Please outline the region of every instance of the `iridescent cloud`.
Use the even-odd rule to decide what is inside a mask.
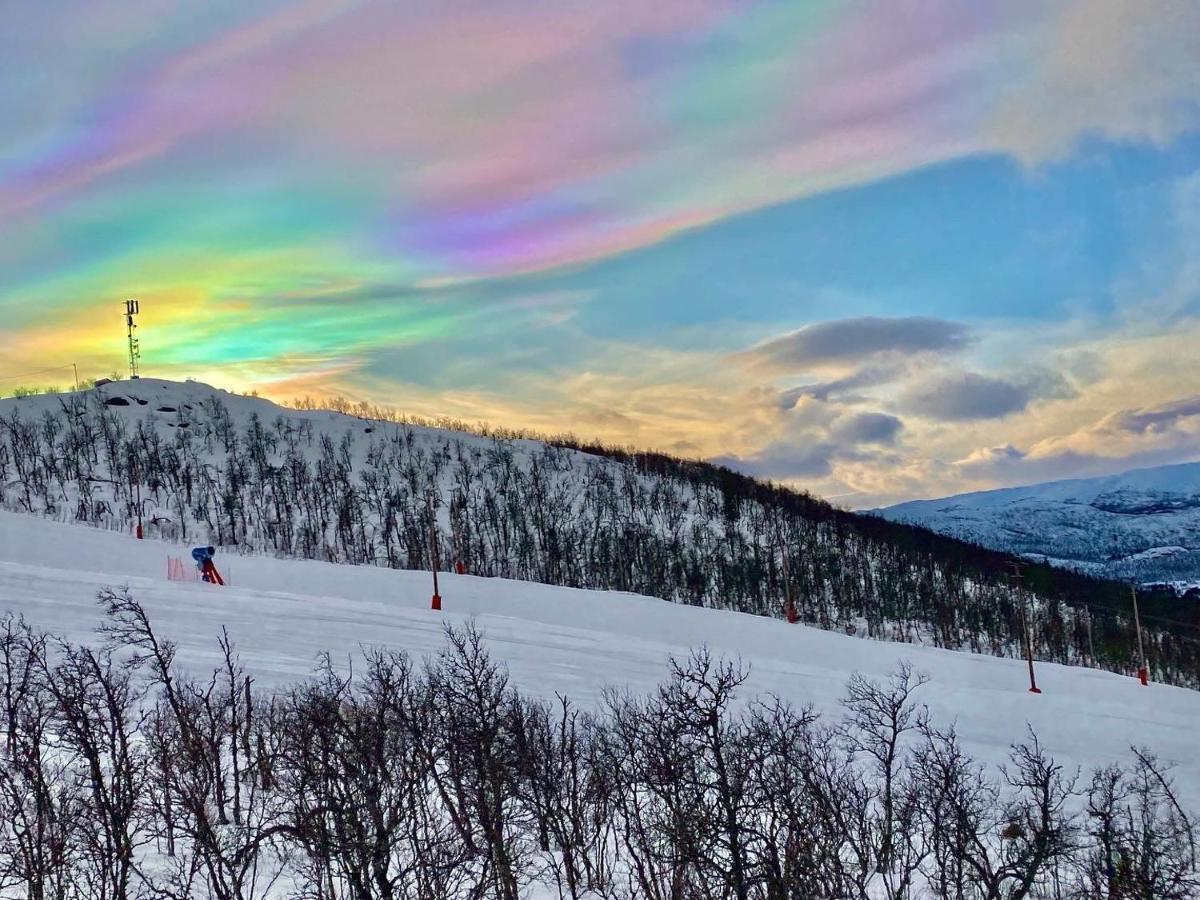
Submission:
[[[955,464],[979,449],[1014,443],[997,429],[1021,430],[1023,460],[1060,441],[1086,442],[1104,411],[1088,407],[1094,388],[1076,384],[1071,398],[1026,392],[1002,426],[981,414],[956,432],[903,408],[921,374],[928,383],[1025,385],[1010,338],[1039,318],[1048,353],[1090,353],[1112,369],[1140,343],[1196,314],[1188,228],[1195,229],[1200,91],[1193,76],[1200,7],[1182,0],[975,4],[938,0],[912,5],[887,0],[586,2],[428,0],[399,4],[325,0],[191,3],[110,1],[0,6],[0,235],[0,338],[8,349],[0,377],[74,360],[99,371],[120,366],[121,338],[115,303],[130,293],[143,299],[147,364],[160,373],[277,390],[351,391],[417,408],[579,430],[708,455],[782,462],[795,443],[824,448],[802,466],[827,493],[882,495],[883,471],[896,474],[898,495],[983,470]],[[898,358],[788,372],[745,366],[746,354],[841,318],[947,322],[972,338],[922,374]],[[895,421],[890,442],[856,449],[857,423]],[[1149,366],[1129,372],[1129,391],[1156,379]]]

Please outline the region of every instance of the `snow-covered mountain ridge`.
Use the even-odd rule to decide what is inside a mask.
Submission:
[[[941,533],[997,549],[1051,561],[1101,575],[1141,582],[1200,582],[1200,462],[1133,470],[1113,476],[1069,480],[958,495],[934,500],[913,501],[874,511],[889,520],[919,525]]]

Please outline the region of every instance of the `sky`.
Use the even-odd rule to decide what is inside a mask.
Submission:
[[[332,1],[0,0],[0,388],[71,381],[71,362],[86,376],[124,369],[123,299],[141,300],[142,374],[201,381],[282,399],[342,395],[406,411],[586,437],[707,458],[856,507],[1200,458],[1200,5],[1191,0],[735,0],[406,0],[402,3]]]

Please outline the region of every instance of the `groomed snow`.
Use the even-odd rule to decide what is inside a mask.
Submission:
[[[347,660],[364,644],[381,644],[423,654],[439,648],[443,623],[461,624],[473,617],[522,689],[547,696],[563,692],[584,705],[597,703],[606,685],[650,691],[664,674],[666,659],[704,643],[720,654],[740,657],[753,668],[745,696],[766,691],[835,716],[846,679],[856,670],[882,680],[906,657],[932,680],[920,693],[937,722],[955,721],[968,748],[984,762],[1002,762],[1011,744],[1024,738],[1028,722],[1062,763],[1085,768],[1127,758],[1130,744],[1144,745],[1175,764],[1181,793],[1192,809],[1200,807],[1200,762],[1195,751],[1200,734],[1200,693],[1162,685],[1140,686],[1135,679],[1087,669],[1038,663],[1039,697],[1028,693],[1025,662],[916,646],[864,640],[766,618],[670,604],[654,598],[442,574],[443,613],[431,612],[429,574],[260,557],[218,556],[217,562],[234,583],[226,587],[166,581],[167,556],[188,557],[188,548],[9,513],[0,513],[0,610],[22,613],[32,625],[82,640],[90,639],[102,616],[95,597],[100,588],[128,585],[165,636],[177,642],[182,665],[206,668],[215,663],[216,635],[225,624],[260,687],[304,678],[322,650]]]

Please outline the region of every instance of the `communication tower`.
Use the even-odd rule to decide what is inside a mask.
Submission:
[[[128,299],[124,301],[128,340],[129,367],[130,379],[139,379],[140,342],[135,336],[135,332],[138,327],[135,322],[135,317],[139,312],[139,301],[135,299]]]

